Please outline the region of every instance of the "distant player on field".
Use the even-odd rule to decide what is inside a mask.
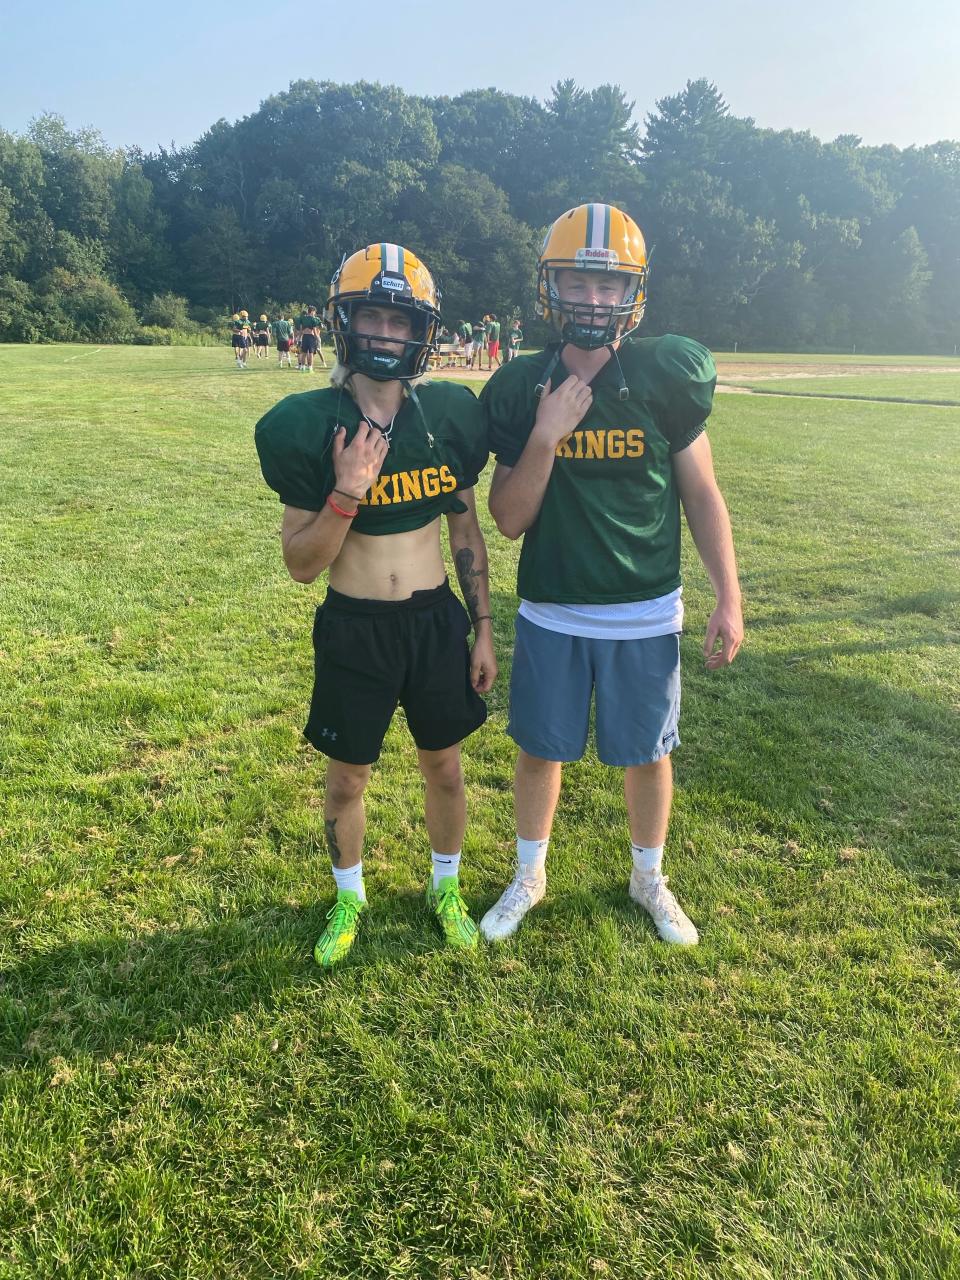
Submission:
[[[472,325],[472,340],[469,367],[473,368],[475,364],[478,369],[482,367],[482,353],[486,338],[486,316]]]
[[[258,360],[265,359],[267,355],[267,350],[269,343],[269,327],[268,318],[264,313],[260,317],[255,329],[255,334],[256,352]]]
[[[523,339],[523,335],[519,319],[514,319],[511,324],[504,350],[504,363],[508,362],[519,354]]]
[[[293,325],[289,320],[281,316],[270,325],[278,356],[278,367],[291,367],[290,356],[291,339],[293,332]]]
[[[231,316],[231,347],[237,368],[243,367],[244,336],[245,328],[244,322],[238,311]]]
[[[298,330],[301,361],[299,366],[300,371],[312,373],[314,357],[319,348],[319,334],[321,326],[321,321],[315,305],[311,305],[298,321]]]
[[[487,322],[485,332],[488,360],[488,369],[492,369],[494,360],[499,367],[501,363],[499,356],[500,338],[501,327],[495,314],[491,314]]]

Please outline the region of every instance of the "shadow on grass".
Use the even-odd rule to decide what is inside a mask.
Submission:
[[[332,972],[319,969],[312,957],[313,944],[324,926],[328,900],[309,908],[269,905],[198,928],[161,930],[132,937],[106,936],[35,952],[22,961],[7,963],[0,972],[0,1065],[25,1065],[80,1054],[103,1058],[134,1048],[171,1040],[187,1030],[219,1023],[248,1010],[283,1003],[289,995],[297,1000],[340,1001],[355,983],[355,964],[378,968],[395,963],[421,970],[423,959],[443,952],[443,941],[419,891],[381,894],[365,919],[356,954]]]
[[[930,697],[868,675],[858,676],[830,667],[832,658],[914,650],[921,646],[957,647],[957,634],[945,628],[883,641],[845,641],[790,648],[788,655],[756,652],[747,643],[731,669],[709,674],[703,669],[700,632],[686,631],[682,643],[683,704],[681,716],[682,746],[676,757],[678,783],[688,791],[694,812],[707,800],[734,828],[753,825],[760,833],[791,840],[801,826],[825,843],[841,846],[860,841],[873,844],[901,869],[940,886],[960,873],[960,717],[941,692],[931,688]],[[878,601],[869,610],[876,619],[917,615],[936,620],[960,600],[959,592],[930,590]],[[515,599],[505,593],[496,597],[496,630],[503,682],[500,693],[506,709]],[[835,611],[782,617],[781,622],[841,621],[867,616],[846,604]],[[563,782],[568,796],[572,780],[569,765]]]

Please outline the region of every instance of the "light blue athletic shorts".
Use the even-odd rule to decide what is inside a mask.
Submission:
[[[651,763],[670,753],[680,742],[678,731],[680,688],[679,633],[639,639],[594,639],[568,635],[543,628],[518,615],[515,624],[515,644],[511,679],[508,733],[525,752],[540,759],[567,762],[581,759],[587,742],[592,694],[596,694],[596,733],[598,757],[607,765],[622,767]]]

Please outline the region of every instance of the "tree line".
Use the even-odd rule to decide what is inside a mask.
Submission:
[[[447,323],[472,318],[476,309],[523,317],[528,338],[543,336],[531,322],[537,252],[546,226],[565,209],[592,199],[618,204],[638,220],[653,254],[646,330],[684,332],[720,349],[953,352],[960,339],[960,142],[946,141],[923,147],[866,146],[854,135],[823,142],[806,132],[764,129],[731,114],[717,86],[702,79],[659,101],[640,126],[622,88],[559,82],[546,102],[485,88],[450,97],[417,97],[391,86],[300,80],[234,124],[221,119],[188,148],[111,150],[95,130],[73,131],[55,114],[36,119],[22,136],[0,130],[0,340],[203,341],[235,309],[270,312],[325,298],[329,279],[344,252],[384,238],[407,245],[423,257],[441,282]]]

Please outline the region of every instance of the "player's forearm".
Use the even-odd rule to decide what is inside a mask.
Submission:
[[[725,501],[717,487],[706,489],[685,501],[684,508],[686,519],[699,554],[709,577],[718,601],[739,602],[741,597],[731,525]]]
[[[350,521],[326,506],[309,524],[285,536],[283,547],[284,560],[291,577],[298,582],[309,583],[315,580],[338,556],[350,527]]]
[[[545,444],[532,435],[515,467],[496,481],[490,491],[489,509],[500,532],[511,540],[519,539],[537,519],[555,462],[555,447],[549,443]]]
[[[450,547],[462,596],[472,623],[477,628],[489,625],[490,605],[488,558],[484,538],[478,524],[474,523],[468,528],[458,527],[451,523],[450,532]],[[479,619],[487,619],[482,624]]]

